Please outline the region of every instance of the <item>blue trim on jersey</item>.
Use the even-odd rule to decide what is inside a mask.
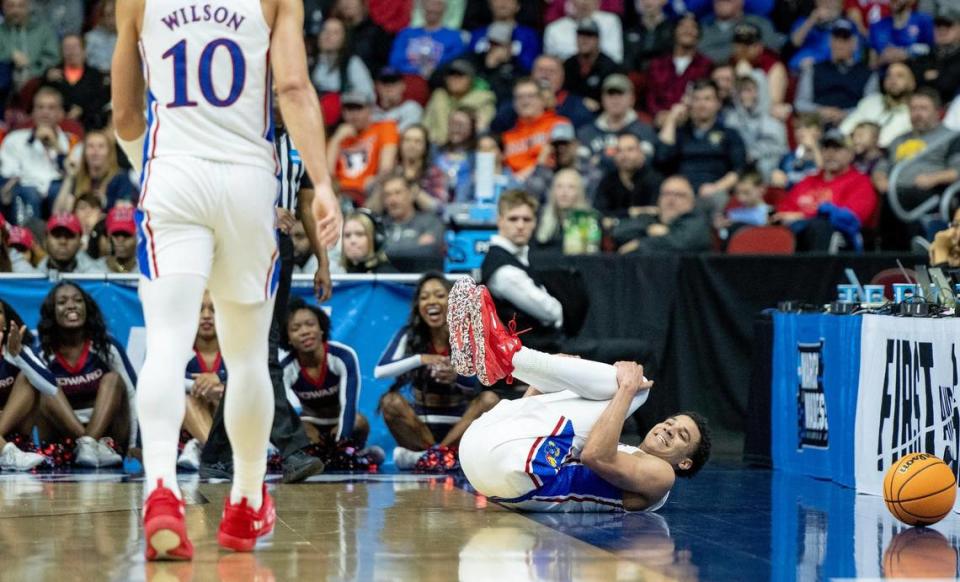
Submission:
[[[396,354],[400,344],[407,335],[410,326],[402,326],[395,334],[386,348],[381,355],[380,359],[377,366],[383,366],[411,356],[407,354]]]
[[[119,355],[120,359],[120,363],[134,387],[137,385],[137,374],[131,362],[123,345],[116,339],[112,336],[108,336],[109,343],[117,350],[115,355]],[[111,367],[119,369],[116,362],[111,362]]]
[[[151,271],[151,265],[149,257],[149,248],[148,250],[149,240],[145,227],[145,213],[139,208],[135,210],[135,220],[137,236],[137,254],[138,266],[141,274],[149,280],[153,279]]]
[[[510,499],[491,497],[491,499],[500,503],[516,504],[528,501],[554,502],[558,503],[569,502],[592,502],[621,507],[623,502],[623,494],[621,490],[600,477],[593,471],[584,465],[574,462],[564,464],[552,479],[546,480],[542,486],[533,490],[522,496]]]
[[[536,444],[531,459],[528,458],[527,471],[535,481],[539,481],[538,485],[542,487],[545,482],[552,479],[557,475],[573,446],[575,432],[572,421],[565,418],[562,427],[552,435],[543,437],[541,441]]]
[[[276,255],[272,269],[271,279],[269,285],[268,298],[273,296],[276,292],[278,288],[280,280],[281,264],[281,260],[279,252],[279,231],[275,230],[274,235],[278,251]],[[280,191],[278,186],[278,198]]]
[[[340,359],[346,367],[346,376],[345,393],[340,394],[341,406],[341,420],[338,438],[347,437],[353,433],[357,411],[357,403],[359,396],[361,373],[357,353],[347,346],[333,342],[328,342],[328,357],[332,356]]]
[[[140,181],[140,186],[141,194],[143,189],[146,164],[149,159],[148,153],[150,152],[152,132],[153,127],[156,121],[154,115],[154,105],[157,101],[151,90],[147,90],[147,109],[146,132],[143,147],[142,158],[144,166],[141,170]]]

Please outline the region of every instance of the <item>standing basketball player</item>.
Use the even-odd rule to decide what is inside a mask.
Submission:
[[[232,378],[225,400],[225,425],[233,447],[234,479],[217,536],[221,546],[247,552],[273,528],[276,511],[263,483],[273,404],[267,365],[268,337],[278,272],[273,210],[278,192],[278,164],[273,144],[271,85],[275,83],[281,110],[316,188],[313,210],[321,244],[335,244],[343,222],[331,186],[324,153],[325,139],[317,97],[309,81],[302,38],[303,10],[302,0],[234,0],[202,4],[179,0],[122,0],[117,3],[118,38],[112,68],[113,112],[120,145],[142,173],[138,210],[138,257],[142,274],[139,290],[147,328],[146,359],[137,388],[147,492],[144,514],[147,559],[190,559],[194,550],[186,534],[184,505],[176,483],[177,440],[186,404],[179,378],[189,359],[205,287],[209,287],[214,301],[223,358]]]

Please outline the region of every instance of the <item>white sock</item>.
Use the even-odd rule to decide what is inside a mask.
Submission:
[[[172,388],[182,386],[184,371],[189,360],[199,321],[199,315],[205,283],[202,277],[194,275],[173,275],[151,281],[141,280],[139,289],[146,325],[146,359],[138,377],[136,396],[136,405],[142,438],[146,496],[155,489],[159,480],[179,498],[180,494],[176,478],[177,447],[185,410],[185,395],[184,390]]]
[[[593,400],[611,400],[618,389],[616,370],[614,366],[593,361],[552,355],[524,347],[514,355],[512,362],[514,367],[513,376],[545,393],[568,390],[586,399]]]
[[[254,304],[243,304],[221,300],[214,295],[216,325],[224,363],[230,375],[229,387],[224,396],[224,424],[233,449],[234,471],[233,485],[230,496],[231,503],[236,504],[246,497],[250,509],[258,510],[262,503],[262,487],[266,471],[266,457],[274,410],[273,391],[267,365],[269,331],[273,313],[273,300]]]

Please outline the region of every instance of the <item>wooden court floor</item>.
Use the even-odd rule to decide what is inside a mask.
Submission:
[[[62,582],[69,581],[184,581],[365,580],[471,581],[572,580],[674,580],[670,573],[657,566],[658,548],[650,548],[651,564],[591,545],[549,526],[488,504],[485,499],[456,486],[453,478],[397,475],[325,476],[323,481],[272,487],[279,513],[275,533],[251,554],[234,554],[218,549],[215,536],[228,484],[199,482],[196,478],[181,482],[187,502],[188,527],[196,552],[192,563],[144,564],[138,517],[143,485],[121,475],[89,474],[59,475],[0,475],[0,581]]]

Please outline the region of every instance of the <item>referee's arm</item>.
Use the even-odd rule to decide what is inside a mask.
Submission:
[[[298,213],[312,248],[318,260],[318,267],[314,277],[314,290],[321,304],[332,297],[332,284],[330,276],[329,260],[326,248],[319,240],[316,225],[316,218],[311,210],[315,194],[312,184],[308,187],[302,185],[297,194]]]

